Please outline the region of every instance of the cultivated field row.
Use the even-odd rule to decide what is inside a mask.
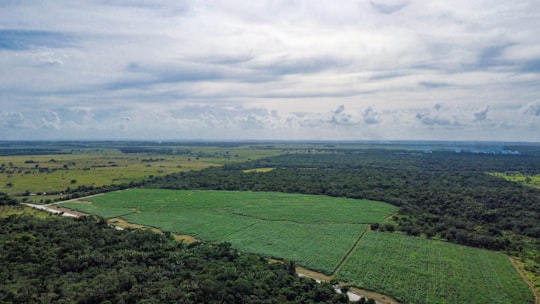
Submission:
[[[380,202],[308,195],[256,192],[214,191],[188,191],[131,189],[89,198],[89,203],[66,203],[62,206],[110,218],[121,218],[127,221],[172,232],[191,235],[201,240],[216,242],[228,242],[242,251],[256,253],[264,256],[295,261],[301,265],[330,275],[336,270],[334,277],[362,288],[387,294],[405,303],[530,303],[534,301],[532,292],[504,254],[394,233],[369,231],[369,223],[382,223],[386,217],[397,211],[396,207]]]

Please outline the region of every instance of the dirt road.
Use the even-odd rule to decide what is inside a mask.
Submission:
[[[80,215],[73,211],[63,208],[58,207],[53,204],[41,205],[26,203],[22,203],[22,204],[33,208],[50,212],[55,214],[59,214],[63,216],[72,217],[79,217]]]

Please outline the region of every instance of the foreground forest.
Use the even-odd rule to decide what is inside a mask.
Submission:
[[[53,216],[43,219],[25,215],[11,215],[0,219],[0,302],[5,303],[348,303],[346,295],[336,293],[329,283],[318,284],[313,280],[296,276],[293,264],[269,263],[264,259],[254,255],[240,253],[226,243],[215,245],[196,243],[188,245],[173,240],[170,234],[161,235],[148,231],[121,231],[110,228],[105,221],[86,216],[75,220]]]

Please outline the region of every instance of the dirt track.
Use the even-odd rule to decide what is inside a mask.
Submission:
[[[514,258],[510,256],[508,256],[512,264],[522,277],[524,281],[528,284],[532,291],[534,296],[534,302],[535,304],[539,304],[539,297],[538,293],[537,293],[533,283],[532,283],[521,269],[517,264]]]
[[[69,209],[58,207],[53,204],[43,205],[39,205],[27,203],[22,203],[22,204],[30,207],[33,208],[50,212],[55,214],[59,214],[63,216],[72,217],[78,217],[83,215],[83,214]]]
[[[367,297],[375,299],[376,303],[381,304],[398,304],[401,303],[392,298],[385,295],[381,294],[375,292],[354,287],[351,287],[350,290],[353,296],[349,295],[349,298],[358,300],[360,295],[361,296]],[[316,280],[329,282],[333,277],[329,276],[303,268],[304,267],[296,266],[296,272],[301,276],[305,276]],[[347,285],[346,283],[340,281],[340,284]]]

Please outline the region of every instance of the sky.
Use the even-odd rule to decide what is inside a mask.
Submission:
[[[0,0],[0,140],[356,140],[448,140],[540,142],[540,1],[464,0],[347,0],[333,1],[303,0],[242,1],[238,0],[148,1],[144,0],[46,1]]]

